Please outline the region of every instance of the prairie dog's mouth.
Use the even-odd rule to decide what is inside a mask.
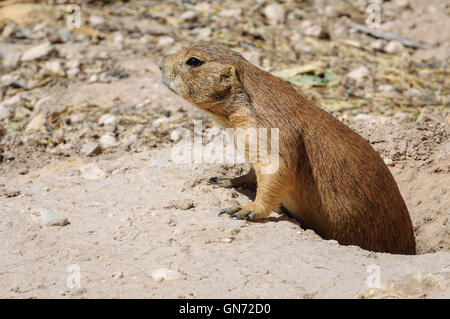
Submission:
[[[172,82],[166,80],[163,74],[163,72],[161,72],[160,75],[160,81],[173,92],[177,94],[177,93],[174,89],[172,83]]]

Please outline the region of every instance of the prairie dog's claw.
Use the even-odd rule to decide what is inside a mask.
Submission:
[[[248,221],[255,221],[260,220],[266,218],[270,214],[271,210],[267,210],[260,206],[257,206],[253,204],[241,206],[235,206],[228,208],[223,209],[219,212],[219,216],[223,214],[229,214],[231,218],[244,219]]]
[[[233,206],[235,207],[231,207],[223,209],[219,212],[219,216],[223,214],[231,214],[235,213],[241,209],[239,206]]]
[[[220,210],[220,211],[218,215],[219,216],[223,215],[223,214],[227,213],[227,209],[224,209]]]
[[[216,184],[225,188],[229,188],[233,187],[232,180],[232,179],[225,176],[214,176],[209,179],[209,182],[213,184]]]

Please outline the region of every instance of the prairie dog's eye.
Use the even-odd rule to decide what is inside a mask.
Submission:
[[[186,62],[186,64],[192,67],[197,67],[203,64],[203,61],[202,61],[195,57],[190,57]]]

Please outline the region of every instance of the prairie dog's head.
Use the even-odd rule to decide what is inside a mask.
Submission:
[[[219,106],[224,106],[232,98],[240,84],[237,75],[236,64],[240,62],[245,61],[241,55],[220,45],[202,42],[180,50],[172,54],[163,57],[160,63],[161,77],[161,81],[173,91],[192,103],[203,109],[220,116],[226,116],[226,110],[219,109]]]

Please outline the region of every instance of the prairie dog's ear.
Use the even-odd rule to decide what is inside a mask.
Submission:
[[[237,83],[237,79],[236,72],[234,66],[230,65],[225,65],[222,69],[220,75],[220,80],[221,84],[225,87],[230,87]]]

